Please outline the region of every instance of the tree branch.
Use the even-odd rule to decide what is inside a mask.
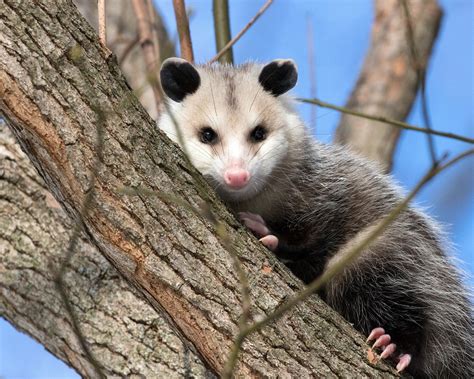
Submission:
[[[106,16],[105,18],[106,10],[106,5],[105,0],[99,0],[97,1],[98,7],[98,16],[99,34],[99,38],[104,47],[108,46],[107,45],[106,28]]]
[[[214,25],[215,33],[216,49],[218,52],[218,59],[220,63],[226,63],[233,64],[233,53],[230,42],[231,38],[229,8],[228,0],[213,0],[213,7]]]
[[[189,28],[189,22],[187,14],[184,0],[173,0],[173,3],[176,21],[180,42],[181,53],[181,57],[185,59],[190,62],[194,62],[194,57],[192,45],[191,36]]]
[[[139,185],[152,192],[173,193],[196,207],[204,201],[221,221],[248,275],[258,278],[259,286],[251,287],[252,316],[259,319],[304,287],[229,214],[205,181],[188,163],[176,146],[166,139],[132,95],[114,60],[106,56],[95,34],[69,1],[38,0],[34,9],[23,2],[1,1],[0,20],[9,28],[3,28],[0,43],[0,108],[15,135],[57,199],[70,215],[77,218],[84,198],[90,189],[88,174],[93,167],[96,111],[93,105],[99,104],[101,109],[107,109],[104,131],[103,164],[97,175],[93,208],[83,217],[86,234],[126,280],[138,289],[156,309],[164,313],[190,349],[200,355],[214,373],[221,373],[238,327],[241,310],[239,297],[240,283],[230,255],[217,236],[212,224],[181,207],[145,196],[125,198],[118,192],[120,188]],[[388,377],[396,374],[383,363],[374,368],[366,358],[367,346],[361,337],[339,316],[313,295],[284,318],[256,333],[244,345],[236,376],[294,375],[347,376]],[[269,261],[274,265],[273,271],[264,270]],[[46,53],[40,46],[50,46]]]
[[[94,370],[79,344],[63,303],[55,287],[54,277],[64,259],[64,246],[68,245],[74,224],[47,190],[43,181],[9,132],[5,124],[1,122],[0,127],[0,251],[0,314],[15,326],[44,345],[46,349],[72,367],[82,376],[89,378],[95,377]],[[147,378],[159,376],[168,378],[181,377],[212,377],[212,373],[206,369],[198,357],[186,348],[169,324],[141,297],[128,284],[87,239],[82,232],[77,243],[76,252],[68,264],[67,273],[64,278],[65,292],[78,321],[85,339],[107,376],[125,377],[140,373]]]

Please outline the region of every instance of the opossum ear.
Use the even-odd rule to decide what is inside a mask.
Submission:
[[[294,61],[290,59],[279,59],[271,62],[264,66],[260,74],[258,79],[260,83],[267,92],[269,92],[275,96],[278,96],[288,91],[295,86],[298,76],[297,67]]]
[[[181,102],[186,96],[195,92],[199,87],[201,82],[199,74],[195,67],[192,64],[185,60],[180,58],[168,58],[163,63],[161,67],[160,74],[161,85],[163,90],[168,97],[177,102]]]

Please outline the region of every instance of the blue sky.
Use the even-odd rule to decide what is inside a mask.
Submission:
[[[317,95],[320,99],[340,105],[345,103],[357,77],[369,42],[373,9],[371,0],[275,0],[274,4],[237,44],[234,49],[234,58],[237,64],[249,60],[267,61],[277,58],[292,58],[298,63],[300,80],[293,93],[300,97],[309,97],[309,77],[306,32],[308,18],[313,24],[316,71]],[[474,93],[473,88],[474,10],[472,0],[441,0],[445,12],[441,29],[429,68],[427,86],[429,106],[434,128],[474,137]],[[426,208],[429,214],[445,225],[456,248],[457,256],[463,261],[462,268],[474,277],[474,158],[457,165],[437,178],[423,190],[417,198],[417,203]],[[29,337],[17,331],[0,318],[0,378],[79,378],[76,374]],[[413,132],[404,132],[395,156],[394,176],[405,188],[410,189],[430,166],[425,135]],[[211,1],[188,1],[187,5],[194,10],[191,29],[197,62],[205,62],[215,54]],[[231,0],[231,28],[235,35],[255,13],[264,1]],[[323,141],[330,141],[339,118],[338,112],[317,108],[316,137]],[[469,145],[436,136],[436,147],[439,153],[447,152],[452,156]],[[158,3],[173,36],[175,31],[171,0],[159,0]],[[408,120],[417,126],[422,124],[420,106],[418,100]],[[300,112],[306,120],[310,120],[310,105],[300,105]],[[472,287],[474,281],[471,277],[468,281]]]

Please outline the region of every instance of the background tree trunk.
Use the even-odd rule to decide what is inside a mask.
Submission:
[[[125,186],[140,186],[149,191],[175,194],[195,207],[205,202],[225,225],[226,232],[254,285],[251,289],[252,315],[259,318],[303,286],[245,231],[224,208],[201,177],[186,161],[179,150],[157,131],[156,126],[130,92],[114,61],[98,43],[95,34],[69,1],[42,0],[34,3],[2,0],[0,10],[2,25],[0,44],[0,108],[16,136],[56,198],[73,218],[77,218],[85,196],[90,190],[90,178],[96,158],[96,134],[98,128],[103,134],[104,145],[100,167],[95,184],[93,205],[82,216],[87,236],[121,274],[141,292],[156,309],[164,311],[185,344],[202,357],[210,369],[216,373],[221,371],[236,332],[241,309],[239,297],[240,285],[225,243],[216,238],[212,224],[177,204],[141,193],[134,197],[123,196],[118,191]],[[344,320],[314,296],[274,324],[255,334],[244,345],[238,369],[239,375],[287,375],[310,376],[312,372],[324,376],[351,376],[357,374],[373,377],[385,377],[394,371],[382,364],[374,368],[367,362],[367,347],[359,334],[354,332]],[[103,347],[92,345],[95,354]],[[267,270],[269,263],[275,264],[272,271]]]
[[[410,52],[407,31],[406,17],[400,0],[375,0],[375,18],[372,30],[372,41],[356,85],[346,107],[370,114],[379,115],[398,120],[404,120],[410,111],[418,90],[418,79]],[[372,160],[379,162],[387,172],[391,170],[393,154],[401,132],[399,128],[363,118],[343,114],[336,132],[335,141],[347,145]],[[414,35],[414,39],[420,67],[425,69],[439,28],[442,12],[436,0],[408,0]]]

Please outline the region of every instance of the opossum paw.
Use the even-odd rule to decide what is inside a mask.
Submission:
[[[271,251],[275,251],[277,247],[279,242],[277,237],[271,234],[264,220],[260,215],[249,212],[240,212],[239,215],[240,219],[256,236],[260,238],[260,242]]]
[[[262,237],[266,236],[270,234],[270,232],[266,225],[265,221],[263,219],[260,215],[249,212],[240,212],[239,215],[240,219],[244,224],[247,227],[258,237]]]
[[[386,334],[384,329],[380,327],[373,329],[367,338],[367,342],[374,340],[376,340],[372,346],[373,349],[378,348],[382,349],[382,353],[380,355],[381,359],[386,359],[394,355],[397,347],[395,343],[391,343],[391,338],[389,334]],[[396,359],[398,362],[396,368],[398,372],[402,372],[404,370],[408,367],[410,363],[412,358],[410,354],[400,354]]]

